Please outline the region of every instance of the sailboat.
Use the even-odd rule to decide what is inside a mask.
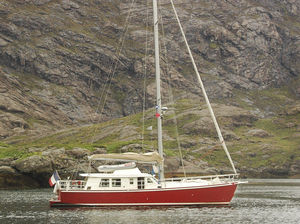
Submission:
[[[161,100],[160,85],[160,68],[157,0],[153,0],[153,16],[154,32],[155,54],[156,88],[157,101],[156,108],[156,115],[158,131],[158,152],[150,152],[143,154],[132,153],[114,154],[96,154],[89,157],[90,162],[97,160],[127,162],[124,164],[98,167],[98,173],[86,173],[80,174],[86,180],[58,180],[54,186],[55,197],[50,200],[50,207],[65,206],[170,206],[201,205],[226,205],[230,203],[233,197],[237,187],[241,182],[237,179],[238,175],[221,133],[220,129],[211,106],[190,49],[177,14],[173,1],[170,0],[178,23],[190,56],[195,71],[212,119],[216,128],[220,142],[230,162],[233,169],[233,174],[194,177],[170,178],[164,178],[164,166],[162,136],[162,115],[163,109]],[[154,167],[158,174],[144,173],[136,166],[136,163],[149,164]]]

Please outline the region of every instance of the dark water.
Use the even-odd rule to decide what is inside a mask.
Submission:
[[[25,223],[29,224],[34,223],[112,223],[161,223],[247,223],[270,223],[274,224],[281,223],[300,223],[300,179],[298,180],[247,180],[251,183],[244,185],[240,185],[230,206],[220,207],[204,207],[158,208],[152,209],[142,208],[103,209],[97,208],[55,209],[50,209],[48,201],[52,196],[52,189],[45,189],[14,191],[0,191],[0,224],[13,223]]]

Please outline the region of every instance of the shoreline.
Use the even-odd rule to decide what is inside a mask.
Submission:
[[[29,176],[20,174],[15,178],[9,175],[6,175],[0,174],[0,190],[23,190],[38,189],[42,188],[44,189],[51,188],[48,184],[47,180],[43,183],[38,182],[40,181]],[[283,180],[281,179],[289,180],[293,180],[300,179],[300,174],[289,176],[271,176],[267,174],[252,175],[246,176],[245,174],[241,174],[239,179],[248,180],[248,179],[252,179],[279,180]],[[166,177],[169,178],[174,177],[174,178],[178,177],[182,177],[183,175],[179,173],[173,174],[175,173],[166,173]],[[194,173],[186,176],[205,176],[203,175],[198,175]],[[49,177],[50,178],[51,174]]]

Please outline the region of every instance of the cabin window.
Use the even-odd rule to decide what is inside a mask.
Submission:
[[[138,183],[137,181],[138,187],[138,189],[144,189],[145,187],[145,178],[143,177],[138,177]]]
[[[130,178],[130,184],[134,184],[134,179],[132,178]]]
[[[102,187],[109,187],[109,179],[101,179],[100,184],[99,186]]]
[[[149,178],[147,178],[147,183],[153,183],[153,181]]]
[[[121,179],[112,179],[112,187],[121,187]]]

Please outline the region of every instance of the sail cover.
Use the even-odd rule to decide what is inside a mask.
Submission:
[[[116,154],[96,154],[89,157],[89,160],[105,160],[124,161],[132,161],[142,163],[149,163],[153,164],[154,163],[158,163],[158,164],[162,163],[163,159],[157,152],[150,152],[142,154],[141,154],[129,152],[128,153]]]

